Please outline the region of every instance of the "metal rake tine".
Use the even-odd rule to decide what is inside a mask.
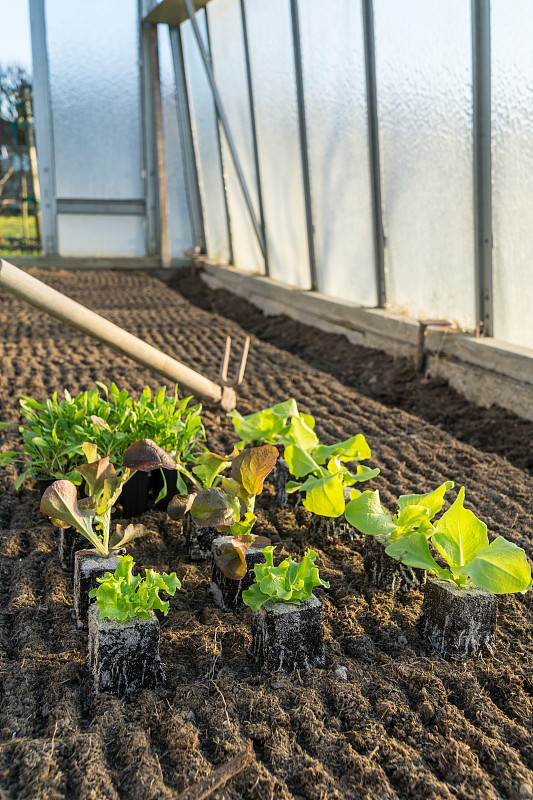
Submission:
[[[228,375],[227,377],[231,347],[231,337],[227,336],[226,341],[225,350],[222,362],[220,374],[220,382],[222,386],[235,387],[242,384],[246,367],[250,343],[250,337],[246,336],[240,361],[233,381],[228,380]]]

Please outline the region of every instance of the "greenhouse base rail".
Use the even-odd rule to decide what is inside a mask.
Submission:
[[[233,384],[219,385],[172,358],[96,313],[31,276],[3,259],[0,259],[0,287],[61,321],[133,360],[137,363],[171,381],[179,384],[193,393],[199,399],[212,404],[219,404],[226,411],[232,410],[236,405],[236,393]],[[236,377],[242,379],[242,360]]]

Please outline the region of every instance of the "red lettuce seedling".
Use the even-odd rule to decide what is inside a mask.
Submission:
[[[49,516],[53,524],[62,528],[74,527],[104,557],[109,557],[112,553],[134,539],[146,534],[146,528],[142,525],[129,524],[124,531],[118,524],[112,537],[110,533],[111,511],[125,484],[138,470],[148,472],[155,468],[176,469],[172,457],[152,441],[145,439],[133,443],[125,452],[123,458],[124,470],[119,477],[108,456],[99,460],[95,444],[84,443],[83,447],[88,463],[77,468],[85,481],[89,496],[78,501],[76,485],[66,480],[55,481],[42,495],[40,510]]]
[[[231,534],[235,537],[250,534],[256,519],[254,512],[256,496],[262,492],[264,480],[274,467],[278,457],[278,450],[271,445],[258,446],[227,457],[221,457],[209,453],[204,466],[211,476],[219,476],[221,472],[231,467],[230,477],[221,477],[221,488],[212,487],[187,495],[177,495],[170,503],[167,512],[172,519],[181,519],[189,510],[192,518],[198,527],[214,527],[224,534]]]
[[[500,536],[489,543],[486,525],[469,510],[463,507],[465,492],[463,487],[454,503],[437,522],[430,539],[431,544],[448,565],[450,569],[440,568],[431,553],[426,533],[420,531],[392,542],[386,549],[387,554],[409,566],[427,569],[439,579],[451,581],[461,588],[476,586],[495,594],[517,593],[527,590],[532,584],[531,571],[524,550]]]
[[[262,549],[270,544],[270,538],[262,536],[255,536],[251,534],[244,534],[235,537],[228,543],[222,547],[215,558],[215,562],[225,576],[233,580],[241,580],[247,573],[246,553],[251,546],[257,549]]]
[[[160,574],[151,569],[145,569],[145,579],[138,575],[133,575],[134,562],[131,556],[124,556],[119,561],[114,573],[107,572],[103,577],[96,579],[100,585],[89,592],[89,597],[96,599],[100,618],[115,619],[119,622],[123,623],[135,618],[150,618],[150,610],[157,609],[167,616],[170,602],[161,600],[159,594],[160,590],[172,595],[181,588],[181,584],[175,573],[167,574]]]
[[[254,570],[255,575],[254,582],[249,589],[242,592],[242,601],[254,611],[258,610],[266,601],[280,602],[299,605],[311,597],[315,586],[329,588],[330,584],[320,578],[318,569],[314,563],[318,553],[308,549],[305,553],[300,564],[289,557],[281,562],[279,566],[275,567],[273,561],[274,546],[264,547],[262,552],[265,557],[265,563],[255,565]]]

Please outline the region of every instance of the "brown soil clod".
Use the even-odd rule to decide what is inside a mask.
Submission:
[[[129,694],[137,693],[144,689],[153,689],[160,683],[164,682],[164,675],[159,653],[159,625],[154,613],[150,611],[150,618],[137,618],[124,622],[99,617],[98,607],[94,602],[89,608],[88,618],[89,624],[89,664],[94,680],[94,689],[96,693],[109,693],[120,697]]]
[[[497,613],[497,596],[479,587],[461,588],[450,582],[431,580],[425,585],[423,606],[416,623],[421,635],[430,642],[437,651],[446,658],[460,660],[493,653]]]
[[[376,536],[366,535],[364,541],[364,566],[365,572],[372,584],[381,589],[396,594],[419,589],[426,583],[426,571],[405,565],[387,555],[385,549],[390,542],[387,536]]]
[[[256,660],[260,669],[269,672],[284,672],[288,673],[298,670],[302,671],[317,667],[323,667],[325,663],[324,652],[323,609],[318,598],[313,596],[299,605],[269,601],[251,614],[251,621],[253,642],[252,647],[252,654]]]

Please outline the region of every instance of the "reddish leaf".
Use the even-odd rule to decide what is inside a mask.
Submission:
[[[197,525],[201,527],[212,526],[210,527],[229,526],[233,525],[236,521],[230,501],[226,494],[222,490],[212,488],[201,492],[195,498],[191,508],[191,514]]]
[[[159,468],[172,469],[176,469],[176,465],[174,460],[164,449],[160,447],[153,441],[149,439],[143,439],[135,442],[126,449],[123,458],[123,465],[128,468],[148,472]]]
[[[277,449],[271,445],[263,445],[263,446],[246,449],[238,456],[233,460],[231,472],[232,478],[242,485],[248,495],[253,496],[260,494],[263,488],[263,482],[267,475],[271,472],[275,465],[279,454]]]
[[[185,495],[177,494],[173,496],[168,505],[167,509],[167,513],[170,518],[174,520],[181,520],[190,509],[196,497],[196,493]]]

